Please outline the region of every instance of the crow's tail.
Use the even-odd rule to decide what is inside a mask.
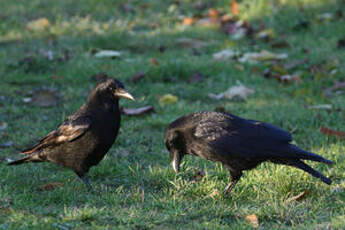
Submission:
[[[329,164],[333,164],[333,162],[318,155],[314,153],[303,150],[294,145],[289,145],[289,151],[291,155],[293,155],[294,158],[302,159],[306,160],[310,160],[324,163]]]
[[[333,182],[328,178],[326,177],[322,174],[310,167],[310,166],[299,160],[289,160],[289,165],[296,167],[303,170],[307,172],[313,176],[320,179],[325,183],[329,185]]]

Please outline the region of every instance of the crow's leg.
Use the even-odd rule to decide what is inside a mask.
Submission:
[[[230,192],[234,187],[240,179],[242,175],[242,171],[233,171],[229,169],[230,177],[231,177],[230,182],[226,187],[223,192],[225,194],[231,193]]]

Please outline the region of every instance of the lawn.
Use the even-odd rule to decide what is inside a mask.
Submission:
[[[345,229],[345,151],[343,133],[325,130],[345,131],[344,115],[345,111],[344,89],[345,75],[345,5],[343,1],[319,0],[241,0],[237,5],[228,0],[207,0],[131,1],[90,0],[84,1],[0,0],[0,222],[0,229],[250,229],[256,226],[260,229]],[[163,142],[164,131],[170,122],[185,114],[204,110],[223,110],[247,118],[266,121],[292,132],[296,145],[321,155],[335,162],[333,166],[309,162],[313,167],[332,179],[333,183],[329,186],[298,169],[267,163],[245,174],[228,197],[221,194],[229,180],[227,170],[219,164],[190,156],[185,157],[179,174],[175,175],[169,163],[169,156]],[[89,92],[97,83],[97,75],[102,72],[121,80],[136,98],[136,102],[121,100],[123,108],[138,108],[151,105],[156,112],[137,116],[123,116],[120,133],[115,143],[101,163],[89,171],[90,179],[95,191],[89,193],[85,186],[72,171],[47,163],[22,165],[14,167],[5,166],[8,160],[18,158],[18,152],[47,134],[84,103]],[[252,95],[213,99],[209,94],[219,94],[239,84],[255,91]],[[119,57],[98,58],[94,55],[103,50],[120,51]],[[225,50],[228,56],[215,59],[213,55]],[[176,96],[178,101],[161,100],[168,94]],[[255,52],[261,55],[254,60],[249,55]],[[136,75],[143,76],[135,82],[132,78]],[[271,53],[262,55],[263,49]]]

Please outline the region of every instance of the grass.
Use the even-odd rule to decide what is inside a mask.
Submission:
[[[0,32],[0,124],[7,123],[7,128],[0,131],[1,143],[14,142],[12,146],[0,149],[0,229],[222,229],[252,229],[245,217],[252,214],[258,215],[260,229],[342,229],[345,223],[344,192],[345,162],[343,140],[320,134],[319,127],[325,126],[338,130],[345,130],[344,117],[344,94],[334,94],[330,97],[324,96],[324,89],[331,87],[335,80],[344,81],[344,50],[337,47],[337,41],[344,38],[344,17],[322,20],[316,18],[325,13],[338,14],[345,11],[345,5],[339,1],[296,0],[290,1],[241,1],[239,16],[258,29],[261,24],[275,32],[275,40],[285,40],[290,46],[273,50],[268,42],[246,37],[235,42],[214,26],[181,25],[181,16],[205,15],[210,7],[228,11],[229,1],[198,1],[211,4],[202,10],[194,1],[130,1],[129,5],[125,5],[127,1],[89,0],[82,3],[67,1],[42,1],[0,0],[2,6]],[[292,131],[296,144],[337,162],[331,167],[315,163],[309,163],[335,181],[329,186],[297,169],[271,164],[264,164],[246,174],[229,196],[209,196],[215,189],[222,190],[228,182],[228,173],[221,165],[190,156],[185,157],[180,175],[175,175],[169,164],[168,154],[163,144],[163,132],[171,121],[184,114],[202,110],[213,110],[220,107],[243,117],[266,121]],[[120,101],[124,107],[154,106],[156,113],[139,117],[123,117],[121,130],[116,142],[99,166],[92,168],[90,175],[95,192],[89,193],[73,172],[50,164],[29,164],[16,167],[6,167],[5,158],[15,158],[17,152],[52,130],[83,103],[89,91],[96,83],[91,76],[102,71],[121,80],[136,97],[138,102]],[[231,48],[243,53],[265,49],[278,53],[288,53],[286,62],[308,58],[308,63],[296,67],[302,76],[299,83],[283,84],[273,79],[264,79],[261,72],[273,65],[263,62],[255,64],[240,63],[235,60],[213,61],[211,55],[226,48]],[[30,97],[30,92],[42,86],[56,89],[61,99],[54,107],[36,107],[23,102],[23,98]],[[223,92],[238,81],[256,91],[244,102],[210,99],[207,94]],[[201,55],[193,55],[193,51],[177,42],[181,38],[197,39],[210,44],[197,50]],[[92,56],[99,49],[119,50],[123,55],[118,59],[98,59]],[[179,102],[161,107],[158,102],[159,97],[169,93],[178,96]],[[65,185],[50,191],[39,191],[38,186],[60,181]],[[48,19],[48,25],[29,29],[27,24],[39,18]],[[134,84],[129,80],[136,72],[146,72],[146,78]],[[309,105],[332,104],[333,110],[310,110]],[[189,78],[196,72],[203,73],[205,80],[190,84]],[[307,195],[301,201],[285,202],[291,197],[307,190]],[[206,171],[200,183],[191,181],[197,170]],[[55,56],[51,62],[40,54],[40,50],[51,50]],[[297,29],[302,20],[309,22],[308,28]],[[70,55],[70,60],[58,61],[67,51]],[[315,73],[308,68],[314,65],[322,70]],[[158,65],[152,64],[154,59],[158,60]],[[165,53],[159,50],[164,45]]]

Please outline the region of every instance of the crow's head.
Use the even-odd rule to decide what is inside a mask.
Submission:
[[[99,96],[102,98],[107,98],[113,100],[117,100],[120,98],[124,98],[132,100],[135,100],[133,96],[128,92],[125,89],[124,84],[119,81],[115,79],[109,79],[100,83],[95,87],[90,95],[90,97]]]
[[[186,153],[185,150],[185,145],[184,136],[177,130],[168,129],[165,134],[165,139],[164,137],[166,148],[168,149],[172,166],[175,172],[177,173],[179,172],[180,164],[181,160]]]

